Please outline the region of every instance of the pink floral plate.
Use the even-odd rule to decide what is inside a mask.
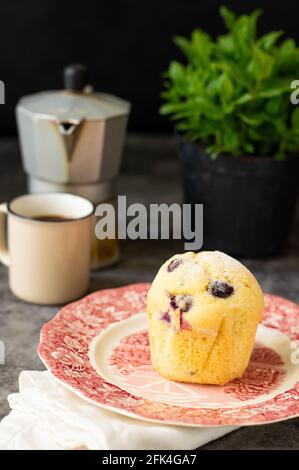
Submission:
[[[262,323],[258,329],[255,346],[249,365],[242,378],[223,386],[186,384],[165,380],[154,371],[151,364],[145,310],[146,296],[150,284],[136,284],[119,288],[99,291],[62,308],[56,316],[42,328],[39,355],[52,375],[71,390],[96,405],[135,418],[169,424],[192,426],[252,425],[269,423],[299,416],[299,306],[285,299],[266,294],[266,308]]]

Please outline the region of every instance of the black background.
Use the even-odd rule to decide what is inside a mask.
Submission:
[[[161,75],[171,59],[181,57],[171,39],[175,34],[188,35],[196,27],[201,27],[213,35],[224,33],[224,26],[218,12],[219,6],[224,3],[238,13],[249,12],[256,8],[263,8],[264,13],[259,23],[259,31],[263,33],[271,29],[283,29],[287,36],[299,39],[298,16],[298,5],[293,1],[259,1],[243,0],[222,2],[214,0],[154,0],[150,1],[138,0],[83,0],[79,1],[61,0],[14,0],[6,1],[2,0],[0,10],[0,79],[6,83],[6,104],[0,107],[0,135],[15,134],[14,107],[20,96],[37,91],[62,87],[61,72],[64,65],[74,62],[82,62],[90,68],[90,80],[97,90],[115,94],[131,101],[133,105],[130,123],[130,130],[140,132],[163,132],[172,130],[167,118],[158,116],[162,83]]]

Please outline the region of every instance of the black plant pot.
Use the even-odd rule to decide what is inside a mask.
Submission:
[[[213,161],[200,146],[196,144],[179,140],[179,154],[183,167],[184,189],[185,203],[203,203],[204,217],[204,249],[215,250],[220,250],[236,256],[255,257],[269,256],[280,253],[283,249],[291,224],[296,204],[299,184],[299,158],[290,157],[283,161],[277,161],[268,157],[235,157],[223,154]]]

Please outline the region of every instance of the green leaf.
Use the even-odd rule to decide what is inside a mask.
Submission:
[[[159,111],[161,115],[165,115],[177,112],[177,104],[173,103],[168,103],[170,104],[164,104],[160,106]]]
[[[253,98],[251,94],[246,92],[240,96],[234,101],[234,105],[237,106],[243,105],[253,100]]]
[[[251,90],[253,86],[252,82],[250,78],[244,69],[244,68],[243,64],[239,64],[229,59],[226,60],[221,63],[220,62],[221,67],[226,70],[226,71],[233,81],[240,84],[248,90]]]
[[[183,65],[178,62],[174,61],[170,63],[168,74],[169,78],[175,81],[182,79],[184,79],[184,69]]]
[[[292,39],[287,39],[281,43],[276,52],[276,65],[278,72],[282,74],[282,73],[286,74],[287,73],[292,74],[297,73],[299,64],[299,51],[294,40]]]
[[[220,90],[221,98],[223,102],[227,102],[231,101],[232,97],[233,97],[234,89],[233,83],[230,79],[226,74],[222,74],[220,80]]]
[[[255,41],[257,34],[257,21],[259,17],[260,17],[262,13],[262,9],[258,9],[254,11],[253,11],[249,17],[249,21],[251,32],[252,40]]]
[[[192,33],[190,41],[180,36],[176,36],[174,39],[175,45],[176,43],[183,53],[192,64],[196,66],[205,67],[209,60],[213,45],[210,36],[206,33],[196,28]]]
[[[266,53],[256,46],[253,46],[253,55],[248,67],[248,70],[256,80],[258,82],[270,76],[273,68],[274,60],[272,56]]]
[[[226,6],[221,6],[220,9],[220,14],[222,17],[226,26],[229,30],[232,30],[235,25],[236,21],[236,18],[233,12],[229,10]]]
[[[270,50],[281,36],[283,33],[283,31],[272,31],[274,32],[270,32],[261,37],[257,42],[257,46],[266,52],[270,51]]]
[[[244,114],[240,113],[239,115],[242,120],[243,121],[247,124],[251,125],[252,126],[258,126],[265,121],[266,121],[269,119],[267,115],[264,113],[260,113],[262,112],[258,113],[252,113]]]
[[[284,153],[283,152],[279,152],[274,155],[274,159],[277,161],[282,161],[286,159],[284,158],[286,158]]]
[[[256,10],[250,15],[242,15],[236,20],[231,32],[235,42],[236,47],[239,51],[238,59],[242,62],[248,58],[251,54],[251,49],[256,39],[256,28],[257,20],[261,13],[261,10]]]
[[[261,85],[257,93],[257,97],[258,96],[261,98],[271,98],[279,96],[285,94],[290,94],[290,85],[291,81],[290,78],[280,78],[274,77],[264,81]]]
[[[246,154],[250,154],[254,153],[255,149],[253,144],[249,142],[245,142],[244,145],[244,149]]]
[[[234,88],[232,80],[228,77],[226,73],[224,73],[217,75],[210,80],[207,87],[207,91],[209,96],[213,97],[218,96],[222,103],[227,103],[233,98]]]
[[[299,107],[296,107],[292,114],[291,121],[292,124],[292,128],[297,132],[295,133],[299,133]]]
[[[192,55],[191,52],[191,48],[190,41],[185,38],[181,36],[175,36],[173,39],[174,43],[178,46],[181,51],[186,57],[187,59],[191,60]]]
[[[229,35],[222,35],[224,36],[219,36],[217,40],[217,44],[219,48],[219,51],[224,53],[227,54],[231,55],[234,53],[235,49],[235,43],[233,37]]]
[[[240,140],[240,136],[238,132],[232,125],[228,124],[224,127],[226,127],[225,131],[223,135],[223,144],[226,151],[232,153],[234,156],[238,151],[238,149]]]
[[[282,109],[282,104],[281,97],[276,97],[269,99],[265,106],[265,111],[270,115],[276,115],[280,113]]]

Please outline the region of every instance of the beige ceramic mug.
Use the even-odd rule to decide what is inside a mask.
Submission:
[[[18,197],[8,204],[1,204],[0,209],[0,259],[9,269],[9,282],[12,292],[18,297],[29,302],[43,304],[59,304],[69,302],[85,294],[88,288],[91,262],[91,231],[94,208],[90,201],[82,197],[64,193],[45,193],[43,194],[30,194]],[[8,248],[5,242],[5,222],[6,214],[8,221]]]

